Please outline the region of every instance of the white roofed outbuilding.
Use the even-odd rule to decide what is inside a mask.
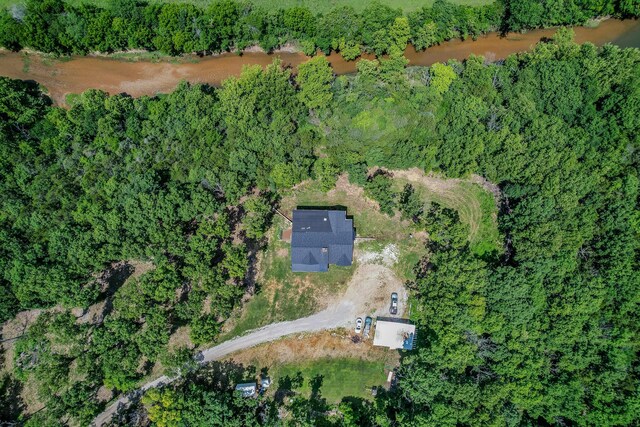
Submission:
[[[377,318],[375,326],[375,333],[373,343],[374,346],[388,347],[390,349],[397,349],[412,350],[415,346],[415,339],[416,337],[415,326],[402,319],[384,318]]]

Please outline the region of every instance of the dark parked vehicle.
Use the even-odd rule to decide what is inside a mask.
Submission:
[[[364,335],[365,338],[368,338],[369,336],[370,331],[372,323],[372,318],[368,316],[367,316],[365,320]]]
[[[398,294],[394,292],[394,293],[391,294],[391,301],[390,310],[390,314],[395,315],[397,314],[398,310]]]

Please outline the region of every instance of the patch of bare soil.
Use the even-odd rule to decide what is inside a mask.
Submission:
[[[90,306],[84,313],[80,313],[80,316],[74,313],[77,318],[77,323],[86,324],[84,323],[93,324],[98,324],[102,322],[106,313],[108,305],[108,301],[106,299]]]
[[[265,52],[263,48],[258,45],[253,45],[245,48],[242,52],[245,53],[263,53]]]
[[[327,192],[327,196],[331,199],[339,198],[341,194],[346,196],[350,203],[350,208],[354,208],[357,211],[367,209],[374,209],[379,211],[379,206],[377,202],[371,199],[367,198],[362,187],[349,182],[347,174],[341,174],[338,178],[335,188]]]
[[[113,398],[113,391],[105,386],[101,386],[98,390],[96,395],[96,399],[100,402],[107,402]]]
[[[32,414],[44,408],[44,404],[40,400],[38,397],[36,381],[30,376],[23,385],[20,395],[23,400],[25,407],[23,414],[28,415]]]
[[[155,268],[154,264],[152,262],[148,261],[129,260],[128,262],[134,269],[134,271],[129,278],[134,279],[139,277],[145,273]]]
[[[237,363],[255,366],[259,368],[305,360],[314,360],[328,358],[354,358],[366,360],[389,360],[392,364],[400,359],[397,352],[390,352],[386,349],[372,346],[371,340],[354,342],[352,333],[344,329],[332,331],[327,331],[311,334],[302,334],[257,346],[232,355],[227,359]]]
[[[151,379],[155,379],[160,377],[164,374],[165,370],[165,366],[159,361],[155,361],[150,371],[147,376]]]
[[[9,372],[13,370],[13,359],[14,357],[13,350],[16,340],[23,335],[32,324],[36,322],[39,316],[46,311],[53,312],[59,312],[64,311],[62,307],[57,306],[48,310],[38,309],[28,310],[17,313],[14,318],[5,322],[2,326],[1,332],[2,332],[1,344],[4,352],[4,361],[3,365],[5,370]]]
[[[208,315],[211,313],[211,309],[212,297],[211,295],[207,295],[203,303],[203,308],[202,306],[201,314]]]
[[[457,185],[462,180],[454,178],[448,178],[446,179],[437,177],[432,175],[428,175],[422,170],[418,168],[412,168],[407,170],[395,170],[389,171],[395,176],[404,178],[412,182],[416,182],[421,184],[429,190],[440,194],[455,190]]]
[[[170,336],[168,344],[168,348],[173,349],[180,347],[187,347],[192,348],[193,344],[190,339],[190,326],[181,326],[174,331]]]
[[[373,264],[361,264],[357,269],[349,284],[347,291],[338,302],[349,302],[355,305],[355,312],[364,315],[376,316],[380,315],[384,316],[389,315],[390,296],[392,292],[396,292],[402,297],[406,295],[406,291],[403,284],[400,280],[389,267],[383,265]],[[401,309],[403,305],[401,300]]]
[[[391,267],[398,261],[398,247],[394,244],[388,244],[380,252],[361,250],[358,248],[355,249],[355,256],[358,263],[365,264],[369,264],[376,263]]]

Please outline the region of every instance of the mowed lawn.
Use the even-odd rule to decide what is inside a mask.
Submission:
[[[480,256],[502,252],[502,238],[497,225],[497,216],[498,210],[493,195],[476,183],[460,180],[441,180],[445,182],[449,182],[452,188],[448,188],[441,191],[432,191],[419,183],[413,182],[401,177],[395,177],[394,182],[396,191],[401,191],[405,184],[411,183],[417,193],[427,206],[434,202],[448,208],[454,209],[458,212],[461,222],[469,226],[469,236],[470,248],[475,254]]]
[[[332,358],[326,359],[303,361],[296,363],[272,366],[269,370],[269,374],[274,382],[273,386],[275,390],[282,386],[286,388],[288,376],[291,380],[300,374],[303,379],[303,385],[296,391],[308,396],[314,391],[327,400],[328,403],[337,403],[344,397],[348,396],[371,399],[371,387],[384,385],[386,381],[385,366],[384,361],[372,361],[349,358]]]
[[[343,6],[350,6],[358,11],[362,10],[375,1],[375,0],[250,0],[251,3],[268,8],[287,8],[295,6],[305,6],[316,13],[324,13],[336,7]],[[431,6],[435,0],[377,0],[381,3],[394,8],[400,8],[406,11],[412,11],[420,8],[424,6]],[[220,0],[148,0],[149,3],[190,3],[201,7],[205,7]],[[112,3],[112,0],[66,0],[67,3],[76,5],[84,3],[98,6],[107,7]],[[451,3],[475,6],[490,4],[494,0],[449,0]],[[24,4],[25,0],[0,0],[0,6],[8,7],[14,4]]]

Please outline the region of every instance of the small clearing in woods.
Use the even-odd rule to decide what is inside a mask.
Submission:
[[[280,203],[283,212],[288,216],[296,207],[303,206],[310,207],[341,208],[346,209],[349,216],[353,216],[357,235],[363,237],[373,237],[379,239],[395,240],[404,237],[408,223],[400,224],[399,218],[393,218],[381,213],[377,202],[366,197],[363,188],[357,185],[350,183],[346,174],[342,174],[338,178],[335,188],[327,192],[322,191],[317,181],[307,181],[286,192]]]
[[[228,360],[247,366],[254,366],[257,372],[266,370],[274,385],[268,393],[274,393],[283,377],[287,375],[292,376],[300,372],[305,380],[301,392],[307,394],[307,386],[312,378],[321,375],[322,379],[321,395],[331,401],[338,401],[345,396],[351,396],[367,398],[371,397],[369,390],[372,386],[384,386],[388,372],[399,365],[400,357],[399,353],[378,347],[373,347],[370,340],[356,342],[352,340],[354,334],[350,330],[341,329],[333,331],[327,331],[311,334],[302,334],[258,346],[232,355]]]
[[[281,231],[291,226],[281,217],[277,215],[274,218],[274,224],[267,235],[269,243],[260,258],[256,283],[257,292],[248,299],[224,325],[222,339],[228,339],[248,331],[271,323],[304,317],[327,308],[333,297],[343,293],[356,267],[331,267],[330,271],[322,274],[304,273],[292,273],[290,261],[290,244],[280,240]]]
[[[425,174],[422,170],[415,168],[407,170],[395,170],[389,171],[393,176],[397,191],[401,191],[405,184],[413,185],[417,193],[426,204],[434,202],[457,211],[461,221],[469,226],[469,238],[471,250],[480,255],[502,251],[500,234],[497,225],[498,205],[501,195],[498,187],[477,176],[473,176],[469,179],[447,179]]]
[[[249,296],[246,303],[236,311],[223,328],[222,340],[227,340],[251,330],[274,322],[297,319],[321,311],[340,298],[347,288],[358,264],[365,267],[356,274],[362,274],[376,265],[392,268],[399,281],[414,280],[414,267],[425,253],[427,234],[414,227],[410,221],[402,220],[399,214],[391,217],[380,212],[377,202],[366,197],[363,188],[349,182],[347,174],[343,174],[338,177],[335,187],[328,192],[322,191],[317,181],[306,181],[284,192],[279,208],[282,213],[290,218],[293,210],[299,206],[335,209],[346,209],[348,215],[353,217],[357,235],[371,240],[356,242],[353,267],[331,267],[327,273],[292,273],[290,265],[290,243],[280,240],[282,232],[290,228],[290,224],[277,214],[274,218],[274,223],[268,234],[268,245],[260,258],[255,295]],[[470,180],[456,179],[445,179],[426,175],[419,168],[403,171],[391,171],[395,191],[400,192],[406,183],[411,183],[425,204],[436,202],[458,211],[462,221],[469,225],[471,249],[480,255],[498,250],[500,241],[496,223],[497,208],[492,194],[485,190],[487,183],[478,184]]]

